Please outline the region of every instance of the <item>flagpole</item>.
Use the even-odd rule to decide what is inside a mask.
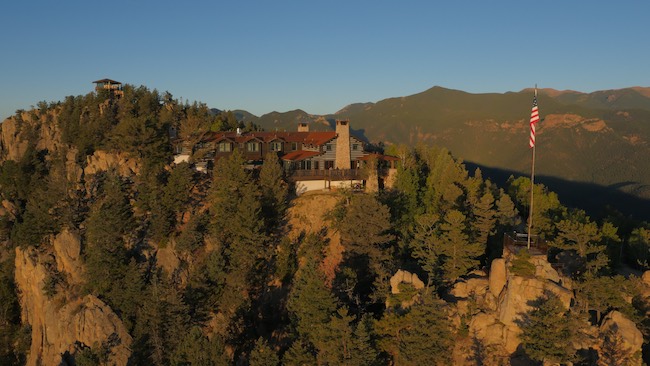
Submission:
[[[531,176],[530,199],[529,216],[528,221],[527,244],[527,248],[530,252],[531,238],[531,234],[533,218],[534,200],[534,187],[535,165],[535,155],[536,145],[537,144],[533,143],[532,148],[532,159]],[[537,85],[535,85],[535,101],[537,97]]]
[[[531,240],[531,234],[533,217],[534,201],[534,185],[535,163],[535,146],[532,149],[532,162],[531,177],[530,200],[530,206],[528,224],[528,234],[527,241],[528,239],[527,246],[528,250],[530,250]]]

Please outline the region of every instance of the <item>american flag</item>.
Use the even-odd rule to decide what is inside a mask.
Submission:
[[[535,144],[535,126],[536,124],[539,120],[539,115],[537,99],[537,93],[535,93],[535,98],[534,96],[532,110],[530,120],[530,133],[529,146],[530,148],[534,148]]]

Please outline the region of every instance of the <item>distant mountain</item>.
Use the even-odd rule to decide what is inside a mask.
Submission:
[[[299,123],[307,123],[311,131],[326,131],[332,129],[332,124],[322,116],[309,114],[302,110],[298,109],[293,111],[283,112],[273,112],[260,116],[256,123],[268,131],[295,131]]]
[[[414,145],[418,143],[434,144],[446,147],[457,157],[482,166],[527,174],[530,172],[531,151],[528,147],[529,119],[533,96],[532,89],[518,92],[474,94],[436,86],[423,92],[409,96],[385,99],[376,103],[358,103],[349,105],[334,114],[323,116],[312,115],[300,110],[283,113],[274,112],[260,117],[258,123],[267,130],[280,129],[294,130],[298,122],[306,121],[317,127],[332,125],[335,119],[350,119],[352,127],[362,132],[367,139],[374,142]],[[640,197],[650,198],[650,92],[650,88],[632,88],[584,93],[574,91],[540,90],[538,98],[542,121],[538,126],[536,167],[538,174],[550,177],[605,186]]]

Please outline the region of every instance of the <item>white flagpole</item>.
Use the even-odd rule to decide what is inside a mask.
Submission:
[[[527,247],[530,252],[531,238],[531,234],[533,217],[534,201],[534,186],[535,164],[535,157],[536,141],[532,147],[532,161],[531,176],[530,199],[530,203],[528,223]],[[537,85],[535,85],[535,100],[537,97]]]

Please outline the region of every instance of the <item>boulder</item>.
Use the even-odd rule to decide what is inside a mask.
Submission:
[[[556,283],[560,283],[561,281],[560,275],[558,273],[551,265],[548,261],[545,255],[531,255],[530,262],[535,265],[535,275],[536,277],[552,281]]]
[[[618,311],[611,311],[603,320],[600,329],[601,333],[607,332],[609,330],[613,331],[621,337],[625,348],[634,352],[640,351],[643,344],[643,335],[639,329],[636,326],[634,322],[626,318],[623,314]]]
[[[411,274],[410,272],[399,269],[391,279],[390,278],[391,292],[393,294],[400,294],[399,285],[400,283],[404,283],[411,284],[414,288],[418,290],[424,288],[424,283],[419,278],[416,274]]]
[[[497,258],[492,261],[490,269],[489,280],[489,289],[492,295],[496,298],[498,298],[506,283],[507,277],[506,266],[504,258]]]
[[[461,298],[465,299],[471,296],[479,297],[483,297],[487,293],[489,285],[488,279],[484,277],[477,278],[472,278],[461,280],[455,283],[451,291],[452,295],[457,298]]]
[[[641,278],[643,283],[647,286],[650,286],[650,270],[648,270],[643,273]]]
[[[79,234],[64,228],[60,233],[53,238],[52,242],[58,271],[68,275],[68,280],[70,284],[80,284],[83,280],[83,262],[81,258],[81,240]]]
[[[548,280],[533,278],[526,278],[518,276],[511,276],[497,306],[497,319],[505,325],[507,329],[506,336],[506,350],[511,353],[516,351],[516,349],[519,344],[518,335],[520,331],[516,322],[524,314],[531,310],[531,303],[535,300],[544,295],[545,291],[550,291],[559,297],[565,308],[569,308],[573,298],[572,292],[553,282]]]

